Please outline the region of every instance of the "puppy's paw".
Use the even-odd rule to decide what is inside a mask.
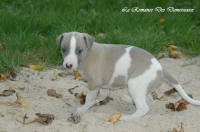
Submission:
[[[71,113],[70,118],[69,116],[68,121],[72,122],[76,124],[80,122],[81,118],[80,114],[77,113],[73,114],[75,113]]]

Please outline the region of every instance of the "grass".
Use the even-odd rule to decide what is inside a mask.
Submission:
[[[117,43],[115,44],[123,43],[137,46],[145,49],[155,54],[166,48],[168,42],[174,41],[175,45],[179,46],[184,53],[191,55],[198,55],[200,52],[200,15],[199,11],[200,7],[200,2],[196,0],[192,0],[188,1],[180,0],[175,1],[171,0],[167,1],[147,0],[142,1],[136,0],[108,0],[52,0],[0,0],[0,44],[4,46],[0,51],[0,73],[4,73],[8,69],[14,69],[20,65],[35,64],[39,64],[47,66],[54,66],[62,63],[62,59],[58,50],[56,50],[56,38],[60,33],[73,31],[86,32],[94,36],[95,36],[97,42],[108,43]],[[162,13],[122,13],[121,10],[124,7],[137,7],[144,8],[154,8],[160,6],[164,8],[171,6],[178,8],[191,8],[195,9],[195,13],[170,13],[166,12]],[[97,37],[100,32],[106,34],[105,38]],[[160,16],[166,20],[162,23],[160,23]]]

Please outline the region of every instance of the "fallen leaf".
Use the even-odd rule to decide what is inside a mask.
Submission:
[[[75,93],[74,96],[79,99],[80,99],[80,104],[85,104],[86,97],[87,96],[83,94],[83,92],[79,93]]]
[[[176,128],[173,128],[172,132],[178,132]]]
[[[0,81],[5,81],[6,79],[6,77],[2,74],[0,74]]]
[[[178,100],[178,101],[174,103],[170,103],[166,104],[166,108],[170,109],[174,111],[182,111],[187,109],[187,104],[190,104],[188,102],[183,99],[182,99]]]
[[[55,70],[54,69],[53,75],[51,79],[52,81],[56,80],[58,76],[58,72]]]
[[[28,124],[36,122],[40,123],[44,125],[47,125],[53,121],[55,117],[53,114],[44,114],[36,113],[37,118],[36,118],[32,120],[27,120],[28,118],[26,114],[25,115],[23,118],[23,124],[27,125]]]
[[[166,100],[168,99],[164,96],[158,97],[158,95],[155,91],[153,92],[152,93],[153,100],[168,101]]]
[[[55,117],[53,114],[46,114],[36,113],[37,119],[36,117],[35,121],[40,123],[44,125],[47,125],[53,121]]]
[[[160,101],[167,101],[168,99],[164,96],[162,96],[158,98]]]
[[[40,40],[46,40],[46,37],[42,35],[40,35]]]
[[[175,88],[173,88],[169,90],[164,92],[164,94],[169,96],[170,95],[176,92],[177,92]]]
[[[43,68],[43,66],[39,65],[29,65],[29,68],[35,70],[39,70]]]
[[[104,33],[100,33],[96,36],[101,39],[105,39],[107,35]]]
[[[158,95],[155,91],[153,92],[152,93],[153,100],[154,100],[158,99]]]
[[[164,53],[159,53],[156,57],[158,60],[164,57]]]
[[[181,57],[178,53],[178,52],[174,50],[178,49],[178,47],[174,45],[174,42],[172,41],[168,43],[168,45],[167,49],[170,57],[175,58],[181,58]]]
[[[57,93],[56,92],[56,91],[52,89],[48,89],[47,92],[48,96],[52,96],[58,98],[62,98],[62,95]]]
[[[5,90],[1,93],[3,94],[0,94],[0,96],[9,96],[15,93],[16,91],[12,89],[8,89],[10,90]]]
[[[29,107],[29,103],[28,105],[26,102],[23,98],[19,93],[16,93],[16,97],[17,97],[16,103],[21,105],[25,107]]]
[[[3,45],[1,43],[0,45],[0,50],[4,49],[3,48]]]
[[[183,99],[178,100],[177,103],[183,103],[187,105],[188,104],[190,103],[188,102],[182,98]]]
[[[165,20],[163,17],[160,17],[160,24],[162,24]]]
[[[105,121],[110,122],[114,123],[113,124],[117,122],[119,119],[121,115],[121,112],[116,112],[109,117],[105,119]]]
[[[16,77],[16,73],[12,71],[10,69],[8,70],[7,71],[5,75],[5,77],[11,80],[14,80]]]
[[[181,127],[179,132],[184,132],[183,125],[182,121],[181,123]]]
[[[169,56],[173,58],[181,58],[181,57],[178,52],[171,50],[169,52]]]
[[[83,80],[83,79],[79,72],[75,71],[74,72],[75,80]]]

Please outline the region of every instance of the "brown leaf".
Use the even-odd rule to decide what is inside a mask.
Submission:
[[[152,93],[153,100],[154,100],[158,99],[158,95],[155,91],[153,92]]]
[[[83,79],[80,73],[76,71],[74,71],[75,80],[83,80]]]
[[[42,35],[40,35],[40,40],[46,40],[46,37]]]
[[[179,99],[181,100],[176,101],[178,102],[166,104],[166,108],[170,109],[174,111],[182,111],[187,109],[187,104],[190,104],[188,102],[183,99]]]
[[[75,93],[74,96],[79,99],[80,99],[80,104],[85,104],[86,97],[87,96],[83,94],[83,92],[79,93]]]
[[[181,57],[178,52],[171,50],[169,52],[169,56],[172,58],[181,58]]]
[[[174,111],[175,111],[175,107],[174,103],[168,103],[167,105],[166,103],[166,108],[170,109]]]
[[[8,69],[5,75],[5,77],[11,80],[14,80],[16,77],[16,73],[12,71],[9,69]]]
[[[163,53],[159,53],[156,57],[158,60],[164,57],[164,54]]]
[[[172,132],[178,132],[176,128],[173,128]]]
[[[1,43],[0,45],[0,50],[4,49],[3,48],[3,45]]]
[[[160,17],[160,24],[162,24],[165,20],[163,17]]]
[[[0,74],[0,81],[5,81],[6,79],[6,77],[2,74]]]
[[[169,90],[164,92],[164,94],[169,96],[170,95],[176,92],[177,92],[175,88],[173,88]]]
[[[114,123],[113,124],[117,122],[119,119],[121,115],[121,112],[116,112],[109,117],[105,119],[105,121],[110,122]]]
[[[47,96],[52,96],[58,98],[62,98],[62,95],[57,93],[56,92],[56,91],[52,89],[48,89],[47,94],[49,95]]]
[[[23,98],[19,93],[16,93],[16,97],[17,97],[16,103],[21,105],[25,107],[29,107],[29,103],[28,105],[26,102]]]
[[[18,90],[24,91],[26,89],[23,87],[21,88],[15,88]]]
[[[9,96],[15,93],[16,91],[12,89],[8,89],[10,90],[5,90],[1,93],[3,94],[0,94],[0,96]]]
[[[44,125],[47,125],[53,121],[55,117],[53,114],[46,114],[36,113],[37,119],[36,117],[35,121],[40,123]]]
[[[188,104],[190,103],[188,102],[182,98],[183,99],[178,100],[177,103],[183,103],[187,105]]]
[[[35,70],[39,70],[45,67],[42,67],[44,66],[39,65],[29,65],[28,67],[31,69]]]
[[[179,132],[184,132],[183,125],[182,121],[181,123],[181,127]]]

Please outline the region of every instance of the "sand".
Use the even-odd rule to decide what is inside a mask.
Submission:
[[[109,92],[113,100],[104,105],[98,106],[94,106],[82,115],[80,123],[75,124],[67,120],[71,113],[75,111],[77,107],[81,106],[78,99],[69,93],[68,89],[75,87],[74,92],[78,92],[82,91],[87,92],[87,83],[77,80],[75,80],[73,75],[64,69],[57,67],[59,68],[40,71],[33,70],[26,68],[19,68],[21,69],[16,78],[15,81],[6,81],[0,82],[0,91],[10,88],[15,89],[26,101],[31,106],[28,108],[22,107],[14,103],[16,99],[15,93],[14,95],[6,97],[0,97],[0,131],[11,132],[134,132],[165,132],[170,131],[174,128],[180,128],[180,124],[182,121],[185,132],[200,132],[200,106],[188,105],[188,109],[180,112],[174,112],[164,107],[169,102],[174,102],[182,98],[176,93],[168,97],[167,96],[168,101],[153,100],[151,94],[148,94],[147,100],[150,107],[150,110],[147,115],[138,119],[134,119],[129,121],[119,121],[114,124],[110,123],[104,121],[108,116],[115,112],[119,111],[125,114],[132,114],[135,110],[135,106],[132,105],[125,102],[119,98],[122,94],[127,93],[127,89],[120,89]],[[200,56],[192,58],[185,57],[181,59],[164,58],[160,60],[161,64],[168,69],[184,88],[187,93],[192,94],[193,98],[200,100]],[[52,123],[45,125],[34,123],[26,125],[23,124],[23,118],[26,113],[29,118],[27,120],[35,118],[35,113],[45,113],[54,114],[55,118]],[[58,98],[47,96],[47,89],[54,89],[58,93],[62,94],[63,98]],[[163,84],[161,87],[155,90],[159,96],[162,96],[164,91],[171,89],[167,84]],[[55,70],[60,73],[64,73],[63,78],[59,76],[56,80],[52,81],[52,77]],[[18,88],[25,88],[23,90]]]

